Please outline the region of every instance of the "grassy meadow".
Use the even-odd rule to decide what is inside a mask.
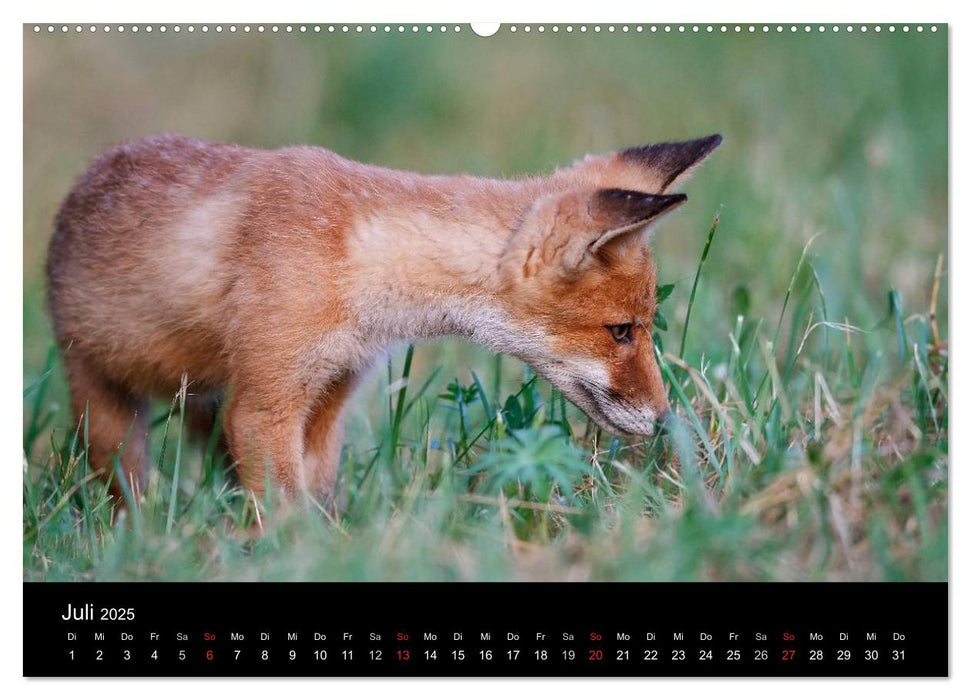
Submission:
[[[25,580],[943,580],[948,571],[947,33],[658,34],[502,31],[489,39],[462,32],[369,33],[173,33],[36,35],[24,28],[23,561]],[[690,202],[660,225],[654,243],[662,301],[656,330],[675,418],[666,433],[648,441],[617,440],[601,432],[523,364],[452,339],[396,349],[365,383],[351,407],[339,479],[343,511],[267,499],[261,510],[236,485],[228,461],[213,448],[182,441],[178,396],[156,405],[151,438],[155,469],[146,495],[115,519],[103,488],[87,471],[84,425],[75,424],[45,309],[43,264],[56,207],[88,160],[112,142],[161,131],[261,146],[314,142],[355,159],[424,172],[468,172],[502,178],[548,170],[591,152],[721,132],[726,142],[684,188]]]

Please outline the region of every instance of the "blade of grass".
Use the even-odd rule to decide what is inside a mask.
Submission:
[[[694,304],[697,289],[703,266],[706,260],[715,234],[719,224],[719,216],[717,213],[713,219],[701,257],[699,261],[689,298],[689,301],[682,333],[678,356],[683,358],[686,343],[686,339],[692,308]]]
[[[24,447],[25,453],[29,453],[36,439],[45,429],[54,417],[50,412],[43,414],[43,403],[46,397],[49,386],[49,380],[53,372],[57,356],[57,346],[52,346],[49,350],[46,358],[43,372],[36,382],[24,389],[24,399],[32,392],[37,390],[31,405],[30,418],[24,440]]]
[[[428,388],[441,371],[442,367],[441,364],[433,369],[428,377],[419,388],[417,392],[408,402],[405,407],[403,414],[403,418],[408,416],[411,410],[416,403],[421,400]]]
[[[492,428],[496,420],[495,416],[492,421],[487,423],[476,435],[471,441],[467,441],[463,449],[455,457],[454,462],[457,463],[469,453],[469,452],[487,431]],[[533,385],[538,377],[538,375],[533,375],[530,379],[525,382],[520,389],[514,396],[519,397]]]
[[[414,354],[414,345],[409,345],[405,357],[402,373],[396,384],[400,384],[391,414],[391,425],[390,438],[385,447],[386,462],[390,473],[396,484],[401,485],[407,483],[407,478],[399,474],[396,468],[396,460],[400,439],[400,435],[407,395],[407,391]],[[389,382],[390,378],[391,366],[389,360]]]
[[[492,407],[480,380],[475,371],[470,370],[480,401],[484,409],[487,419],[490,423],[494,422],[495,416],[495,412]]]
[[[897,343],[898,357],[898,361],[903,362],[907,352],[907,344],[902,315],[902,302],[900,292],[895,289],[890,289],[889,296],[890,312],[895,326]]]
[[[687,397],[670,368],[667,362],[659,362],[660,368],[674,391],[679,401],[684,408],[689,419],[704,447],[712,467],[720,474],[722,469],[713,447],[705,430]]]
[[[178,495],[182,450],[184,439],[185,406],[188,376],[183,373],[182,382],[178,396],[180,409],[179,426],[179,434],[176,446],[176,451],[168,512],[166,520],[166,535],[171,534],[174,524]]]

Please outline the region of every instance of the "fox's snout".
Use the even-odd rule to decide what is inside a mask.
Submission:
[[[666,395],[656,363],[652,357],[642,376],[633,377],[641,386],[614,387],[610,374],[603,363],[595,360],[574,358],[555,362],[545,366],[538,365],[542,374],[603,429],[611,433],[622,436],[650,436],[655,434],[670,412]]]
[[[640,436],[653,436],[669,410],[666,404],[658,407],[647,405],[640,407],[628,404],[622,401],[608,401],[600,404],[600,410],[609,421],[605,424],[601,423],[601,427],[611,432],[623,435]]]
[[[624,436],[653,436],[669,412],[669,408],[666,398],[658,401],[643,400],[639,401],[631,400],[615,390],[584,383],[581,388],[585,392],[594,408],[586,411],[602,428],[612,433]]]

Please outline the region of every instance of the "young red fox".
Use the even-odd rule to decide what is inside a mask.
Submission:
[[[130,488],[137,494],[145,477],[148,403],[152,397],[171,398],[188,376],[187,425],[211,431],[217,408],[225,399],[224,432],[243,486],[261,494],[268,475],[286,492],[331,495],[342,447],[342,409],[367,369],[394,343],[455,334],[527,362],[607,431],[625,435],[650,435],[669,407],[649,332],[655,310],[655,271],[645,232],[659,216],[686,201],[685,195],[668,193],[720,144],[721,136],[639,147],[585,159],[542,178],[494,180],[463,176],[424,176],[356,163],[314,146],[258,150],[162,134],[112,148],[95,161],[67,197],[58,214],[47,265],[49,305],[65,363],[76,419],[87,414],[91,463],[110,479],[116,454]],[[113,493],[124,493],[115,479]]]

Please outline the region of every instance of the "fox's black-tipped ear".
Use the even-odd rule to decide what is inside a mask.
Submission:
[[[583,224],[585,230],[579,235],[575,235],[563,252],[563,264],[570,274],[581,272],[597,259],[608,262],[615,257],[621,257],[626,245],[644,240],[643,232],[659,217],[688,200],[685,194],[655,194],[619,189],[599,189],[590,194],[586,204],[586,220]]]
[[[525,278],[540,274],[553,274],[575,279],[594,265],[611,265],[626,254],[628,246],[633,247],[645,243],[645,233],[654,220],[688,200],[684,194],[654,194],[623,189],[583,188],[552,192],[536,199],[512,233],[502,255],[501,267]]]
[[[620,189],[601,189],[594,194],[590,209],[594,220],[603,224],[602,230],[597,233],[596,237],[588,246],[589,253],[596,253],[623,234],[642,228],[663,214],[685,202],[688,196],[682,194],[652,194]]]
[[[660,191],[665,191],[684,179],[722,143],[722,137],[719,133],[701,138],[682,142],[669,142],[642,146],[625,149],[618,154],[622,159],[653,171],[661,181]]]

